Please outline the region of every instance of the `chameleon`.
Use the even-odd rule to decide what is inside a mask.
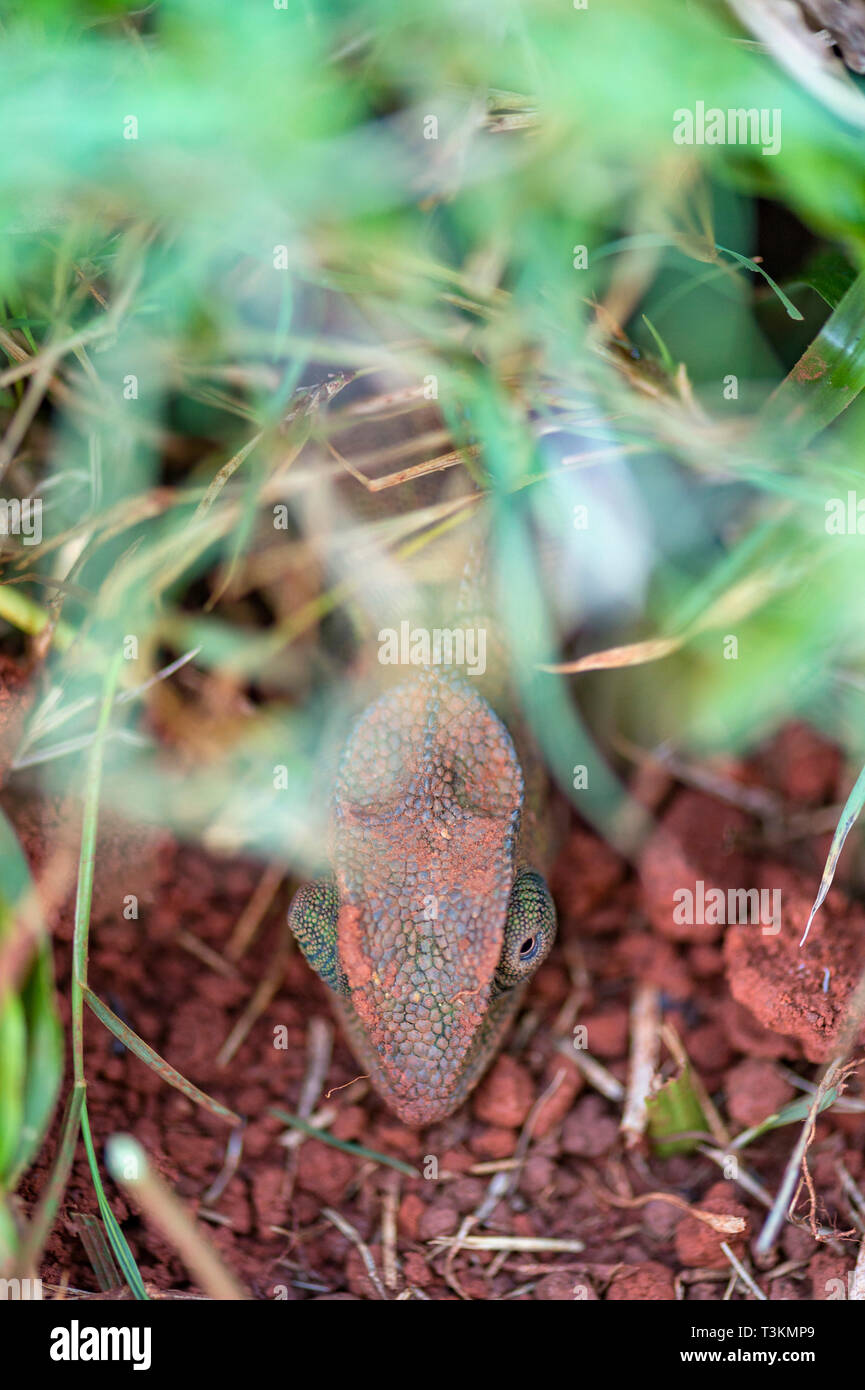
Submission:
[[[358,717],[340,757],[331,804],[328,840],[332,875],[298,889],[289,912],[290,927],[307,962],[331,990],[351,1046],[387,1105],[407,1124],[421,1127],[449,1115],[465,1101],[495,1054],[527,984],[552,947],[556,929],[555,908],[545,879],[531,861],[534,815],[526,811],[526,782],[512,735],[489,701],[456,669],[426,665],[404,683],[378,697]]]

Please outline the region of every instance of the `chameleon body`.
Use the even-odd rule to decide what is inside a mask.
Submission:
[[[481,1077],[517,1007],[524,986],[548,952],[555,934],[555,913],[546,883],[527,861],[523,774],[511,735],[490,704],[455,671],[424,667],[414,679],[384,694],[361,714],[342,753],[331,808],[329,847],[333,878],[301,888],[290,909],[290,922],[305,957],[334,992],[353,1049],[387,1103],[407,1124],[424,1125],[455,1111]]]

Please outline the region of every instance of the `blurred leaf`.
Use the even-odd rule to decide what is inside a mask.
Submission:
[[[63,1071],[63,1036],[54,1001],[50,943],[43,938],[19,996],[8,993],[0,1003],[0,1184],[13,1188],[39,1148],[54,1111]],[[15,909],[26,898],[35,901],[35,888],[27,861],[11,823],[0,809],[0,940],[15,929]]]
[[[26,1071],[26,1022],[23,1004],[16,995],[9,994],[0,1008],[0,1182],[5,1188],[12,1168],[12,1163],[20,1141],[23,1113],[23,1090]]]
[[[15,1267],[14,1263],[18,1250],[18,1239],[16,1227],[9,1205],[5,1196],[0,1191],[0,1273]]]
[[[0,940],[8,935],[14,927],[14,909],[34,887],[28,863],[15,832],[4,811],[0,807]]]
[[[691,1078],[690,1067],[685,1067],[678,1075],[665,1082],[659,1091],[648,1098],[646,1106],[648,1115],[648,1132],[659,1157],[667,1157],[674,1154],[691,1152],[696,1149],[707,1129],[707,1122]],[[677,1139],[672,1136],[694,1133],[695,1137]]]
[[[29,978],[22,993],[27,1029],[27,1054],[21,1130],[13,1167],[11,1186],[15,1185],[38,1152],[53,1115],[62,1079],[64,1058],[63,1031],[56,1011],[50,945],[47,941],[41,946]]]

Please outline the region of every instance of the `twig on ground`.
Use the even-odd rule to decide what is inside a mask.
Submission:
[[[623,1135],[626,1149],[631,1149],[640,1143],[647,1127],[648,1119],[647,1103],[658,1066],[660,1054],[660,994],[656,986],[643,982],[636,987],[631,1006],[631,1050],[628,1083],[620,1129]]]

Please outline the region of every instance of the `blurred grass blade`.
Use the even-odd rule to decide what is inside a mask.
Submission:
[[[865,274],[860,274],[849,288],[816,337],[785,379],[772,395],[765,411],[764,422],[770,430],[780,427],[785,437],[792,431],[798,445],[805,445],[852,403],[865,386]]]
[[[106,1145],[106,1162],[114,1179],[127,1195],[131,1197],[147,1219],[155,1224],[183,1260],[195,1280],[212,1299],[222,1301],[243,1301],[249,1297],[232,1272],[224,1266],[218,1253],[196,1224],[185,1205],[150,1166],[145,1151],[131,1135],[117,1134],[110,1137]]]
[[[150,1301],[141,1275],[127,1242],[106,1198],[93,1145],[86,1102],[82,1104],[81,1115],[81,1126],[93,1182],[101,1215],[110,1244],[125,1279],[136,1299],[140,1301]]]
[[[669,638],[655,638],[594,652],[569,662],[550,664],[541,664],[538,669],[551,674],[579,674],[592,671],[621,668],[650,663],[664,658],[680,649],[687,639],[687,633],[679,637]]]
[[[666,343],[652,322],[646,314],[641,314],[642,319],[654,339],[662,360],[665,370],[672,375],[676,369],[676,363]]]
[[[32,636],[40,634],[47,626],[50,620],[47,611],[27,594],[7,583],[0,586],[0,617],[20,631]],[[58,649],[63,650],[70,646],[74,637],[74,629],[64,622],[59,620],[53,629],[52,642]]]
[[[323,1143],[355,1156],[368,1159],[414,1177],[418,1176],[418,1170],[406,1162],[346,1140],[341,1140],[334,1136],[325,1128],[311,1124],[303,1118],[278,1107],[270,1107],[268,1113],[291,1127],[311,1136],[320,1139]]]
[[[744,619],[768,601],[777,590],[782,571],[778,569],[754,572],[719,596],[677,636],[653,638],[588,654],[571,662],[539,665],[539,670],[554,674],[573,674],[641,665],[663,659],[679,650],[694,637],[712,628],[724,627]]]
[[[86,772],[73,939],[73,963],[71,989],[72,1039],[74,1075],[76,1083],[85,1085],[83,1019],[83,992],[87,985],[90,913],[92,900],[100,789],[101,785],[104,741],[107,737],[115,693],[123,661],[122,651],[118,651],[111,660],[104,679],[102,704]]]
[[[37,1264],[43,1247],[54,1222],[59,1205],[65,1191],[74,1158],[80,1123],[84,1092],[83,1087],[74,1086],[68,1101],[56,1158],[49,1180],[41,1195],[39,1204],[22,1242],[20,1269],[22,1276]]]
[[[808,285],[833,310],[837,307],[844,295],[855,280],[855,272],[845,257],[835,250],[820,251],[812,257],[790,284],[791,289]]]
[[[110,1031],[165,1082],[179,1090],[191,1100],[217,1117],[237,1126],[243,1124],[240,1116],[208,1095],[186,1079],[109,1009],[89,988],[84,986],[84,998],[91,1010]]]
[[[716,250],[720,251],[734,258],[739,264],[764,278],[781,302],[790,318],[799,321],[803,320],[803,315],[796,307],[780,287],[767,272],[762,265],[746,256],[715,243]]]
[[[73,1062],[75,1083],[83,1092],[85,1087],[83,1006],[87,980],[89,934],[103,751],[123,659],[122,651],[117,651],[110,662],[104,678],[102,704],[86,776],[73,942],[73,963],[71,997]],[[146,1300],[148,1296],[133,1256],[105,1195],[92,1142],[86,1099],[81,1104],[81,1128],[98,1203],[110,1243],[127,1283],[137,1299]]]
[[[70,1214],[94,1271],[100,1289],[105,1292],[119,1288],[122,1283],[122,1276],[117,1266],[102,1227],[96,1218],[89,1214],[80,1212],[71,1212]]]
[[[805,943],[815,916],[825,898],[832,883],[840,854],[847,837],[865,802],[865,768],[862,769],[846,802],[834,834],[824,868],[818,893],[810,912],[803,935],[800,941],[800,946]]]

